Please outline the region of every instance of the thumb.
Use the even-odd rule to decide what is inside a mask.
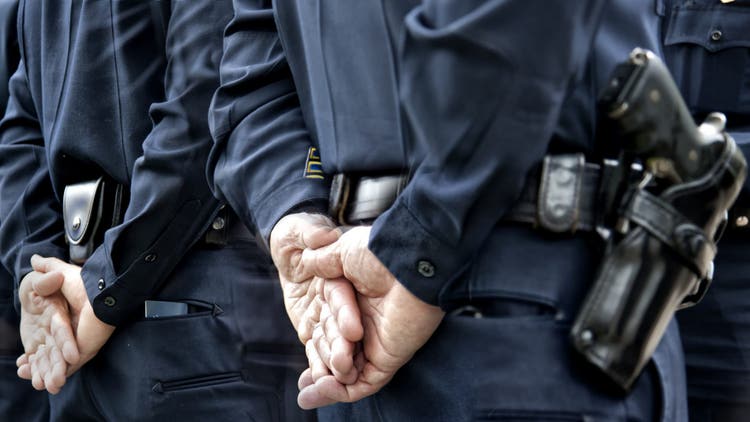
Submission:
[[[329,245],[336,241],[341,236],[341,232],[338,228],[325,225],[313,225],[307,230],[301,232],[301,242],[304,248],[318,249],[318,248]]]
[[[63,274],[56,271],[41,274],[31,280],[32,284],[32,288],[35,293],[40,296],[48,296],[57,292],[62,288],[64,280]]]
[[[326,279],[342,278],[344,275],[341,257],[341,247],[339,241],[330,245],[316,249],[305,249],[302,253],[301,264],[306,273],[311,273]]]

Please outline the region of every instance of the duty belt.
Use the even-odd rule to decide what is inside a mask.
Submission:
[[[399,174],[368,176],[339,173],[334,175],[329,200],[329,215],[342,225],[351,225],[366,224],[371,222],[391,206],[408,182],[408,176],[404,174]]]
[[[536,227],[555,232],[594,231],[598,224],[597,206],[606,200],[601,197],[602,167],[596,164],[586,163],[583,154],[546,156],[541,167],[528,176],[520,197],[511,209],[504,215],[503,220],[530,224]],[[340,225],[353,225],[370,223],[390,207],[408,182],[408,176],[400,174],[369,176],[338,174],[334,176],[329,203],[329,213]]]

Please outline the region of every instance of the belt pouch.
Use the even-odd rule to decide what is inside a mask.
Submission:
[[[66,241],[69,246],[70,262],[81,266],[91,255],[96,247],[100,245],[103,241],[106,230],[120,223],[123,207],[123,186],[100,176],[97,180],[68,185],[65,188],[63,196],[63,215]]]

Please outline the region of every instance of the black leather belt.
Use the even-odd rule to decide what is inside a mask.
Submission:
[[[340,173],[334,176],[329,199],[329,213],[340,225],[357,225],[370,223],[391,206],[408,182],[408,176],[404,174],[369,176],[359,176]]]
[[[503,220],[526,223],[554,232],[592,231],[597,227],[597,206],[599,199],[601,172],[599,165],[586,163],[583,154],[546,156],[540,171],[535,171],[528,177],[519,200],[503,218]],[[338,173],[333,180],[329,204],[330,214],[339,224],[349,225],[370,223],[391,206],[408,181],[408,177],[402,174],[381,176],[352,176]]]

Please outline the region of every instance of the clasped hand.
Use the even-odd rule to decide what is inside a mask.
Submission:
[[[410,293],[368,249],[370,227],[355,227],[343,233],[325,216],[300,213],[288,215],[278,222],[271,235],[271,252],[278,269],[287,312],[306,349],[309,367],[300,377],[298,402],[301,408],[315,408],[338,402],[352,402],[378,392],[430,337],[444,316],[440,308],[427,304]]]
[[[52,394],[58,393],[65,383],[67,378],[93,357],[112,334],[115,328],[102,322],[94,315],[86,293],[80,273],[80,267],[66,263],[55,258],[45,258],[35,255],[31,260],[33,271],[27,274],[20,283],[19,294],[21,305],[20,333],[25,353],[17,359],[18,376],[31,381],[34,388],[38,390],[46,390]]]

